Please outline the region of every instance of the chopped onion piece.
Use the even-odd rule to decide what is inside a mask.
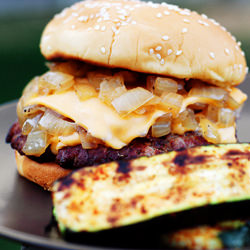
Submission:
[[[176,93],[178,90],[178,83],[174,80],[170,78],[157,77],[153,76],[148,76],[147,79],[147,89],[154,93],[156,95],[161,96],[164,92],[168,93],[173,92],[171,93]]]
[[[200,123],[199,123],[203,137],[209,142],[216,144],[221,142],[220,134],[219,134],[217,126],[211,121],[204,117],[200,117]]]
[[[37,115],[33,118],[30,118],[26,119],[22,127],[22,133],[23,135],[27,135],[34,129],[35,129],[42,115],[43,114],[39,114]]]
[[[172,79],[170,78],[157,77],[155,81],[154,88],[154,94],[161,96],[163,92],[171,93],[169,92],[176,93],[178,89],[178,83]]]
[[[217,101],[221,101],[225,100],[225,98],[227,94],[227,92],[221,88],[215,87],[210,87],[212,86],[207,87],[203,86],[205,87],[195,87],[190,90],[188,94],[188,96],[195,97],[202,97],[212,99]]]
[[[48,134],[53,135],[69,135],[75,132],[75,123],[64,120],[63,119],[60,115],[48,109],[47,109],[43,116],[38,123],[41,128],[41,129],[45,130]]]
[[[74,83],[74,77],[71,75],[60,72],[53,72],[49,71],[40,77],[39,82],[39,86],[42,90],[43,89],[49,93],[52,91],[54,91],[59,92],[64,91],[72,87]]]
[[[220,143],[235,143],[237,142],[235,134],[235,127],[233,126],[229,127],[223,128],[218,129],[218,131],[220,135]]]
[[[83,149],[93,149],[98,147],[98,144],[100,144],[100,140],[99,140],[96,138],[92,136],[88,133],[87,134],[86,130],[78,126],[77,129],[77,131],[80,137],[81,144]]]
[[[240,105],[246,101],[247,97],[248,96],[239,89],[237,88],[232,88],[231,92],[229,93],[230,97],[232,97],[236,102],[240,104]]]
[[[23,152],[27,155],[39,156],[43,154],[45,151],[48,145],[47,134],[45,131],[39,130],[37,131],[32,131],[28,134],[26,142],[22,149]]]
[[[155,96],[152,93],[145,89],[140,87],[138,87],[130,90],[129,90],[125,93],[119,97],[114,99],[112,102],[113,107],[114,107],[119,114],[121,114],[125,115],[130,113],[134,111],[140,107],[144,105]]]
[[[77,95],[81,101],[88,100],[86,99],[92,98],[97,96],[97,93],[94,87],[90,84],[86,78],[77,78],[75,83],[74,86],[75,92],[76,90]]]
[[[92,86],[94,86],[95,89],[99,90],[100,88],[100,86],[101,82],[105,81],[106,79],[107,81],[114,77],[110,74],[112,73],[108,74],[104,74],[97,71],[92,71],[94,72],[88,72],[87,74],[87,78],[89,82]]]
[[[218,115],[218,119],[219,125],[220,125],[224,127],[229,127],[233,125],[235,121],[235,114],[232,110],[224,108],[221,108],[219,111]]]
[[[68,61],[66,62],[51,62],[46,64],[47,67],[52,71],[57,71],[75,76],[76,77],[82,77],[86,75],[86,73],[93,67],[89,64],[78,61]]]
[[[198,124],[195,118],[195,115],[193,110],[189,109],[186,110],[180,113],[177,119],[180,121],[185,129],[185,131],[194,131],[198,128]]]
[[[181,107],[182,107],[183,97],[181,95],[174,93],[167,93],[162,96],[161,108],[167,111],[167,112],[171,112],[173,115],[173,117],[176,117],[180,111]]]
[[[110,103],[115,99],[119,97],[127,91],[125,86],[124,86],[122,78],[118,76],[114,77],[113,77],[108,80],[105,80],[100,84],[99,97],[102,101],[108,104],[112,104]]]
[[[212,105],[208,105],[206,112],[206,117],[210,120],[215,123],[218,121],[218,117],[219,109],[218,107]]]
[[[157,119],[155,123],[153,124],[152,129],[152,136],[155,137],[161,137],[166,135],[170,133],[171,131],[171,114],[165,114]]]
[[[229,94],[226,99],[226,103],[227,107],[233,110],[239,109],[238,108],[242,105],[239,103],[233,98],[232,98]]]

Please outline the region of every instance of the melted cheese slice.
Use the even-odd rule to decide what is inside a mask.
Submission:
[[[135,138],[146,136],[150,127],[155,123],[156,119],[166,113],[159,110],[152,111],[142,115],[132,114],[132,113],[125,117],[121,117],[113,108],[106,105],[97,98],[88,99],[84,101],[80,101],[78,97],[74,91],[67,91],[67,92],[45,96],[40,96],[29,99],[25,102],[25,106],[37,104],[45,106],[68,118],[72,119],[75,123],[84,128],[93,136],[103,141],[106,145],[116,149],[122,148]]]

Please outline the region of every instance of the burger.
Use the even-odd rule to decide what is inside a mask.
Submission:
[[[44,30],[41,40],[41,52],[47,61],[48,71],[42,75],[32,79],[25,89],[17,105],[17,113],[18,121],[12,125],[6,139],[15,151],[18,170],[21,175],[49,190],[54,181],[75,169],[113,161],[121,161],[144,156],[149,156],[199,145],[237,142],[235,119],[247,96],[236,87],[243,81],[247,72],[246,60],[238,42],[234,37],[215,21],[203,15],[165,3],[157,4],[150,2],[112,0],[79,2],[57,14]]]

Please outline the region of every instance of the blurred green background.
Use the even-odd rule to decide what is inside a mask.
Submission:
[[[19,97],[24,86],[33,76],[41,74],[46,70],[45,61],[40,54],[39,47],[40,36],[44,27],[51,17],[61,9],[72,4],[76,1],[68,0],[0,0],[0,71],[1,69],[0,80],[1,87],[0,96],[0,103],[4,103]],[[250,0],[196,0],[172,0],[167,3],[179,4],[182,7],[186,7],[197,11],[217,20],[242,42],[242,49],[245,51],[248,63],[250,66],[250,31],[249,27],[250,23]],[[0,239],[0,249],[6,250],[10,250],[20,249],[20,244],[4,239]]]

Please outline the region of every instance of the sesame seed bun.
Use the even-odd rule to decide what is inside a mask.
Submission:
[[[50,191],[53,183],[58,179],[64,177],[70,173],[72,171],[63,168],[56,164],[51,162],[47,163],[39,163],[28,158],[28,157],[20,155],[17,151],[15,151],[15,155],[17,166],[18,171],[20,175],[41,186],[46,190]]]
[[[186,9],[184,10],[176,6],[165,4],[157,4],[135,1],[81,1],[80,2],[64,10],[53,19],[47,26],[41,39],[41,52],[48,60],[65,59],[77,59],[87,62],[108,67],[112,67],[128,69],[135,71],[174,77],[199,79],[223,87],[237,85],[243,81],[247,70],[244,54],[235,40],[226,29],[213,20]]]

